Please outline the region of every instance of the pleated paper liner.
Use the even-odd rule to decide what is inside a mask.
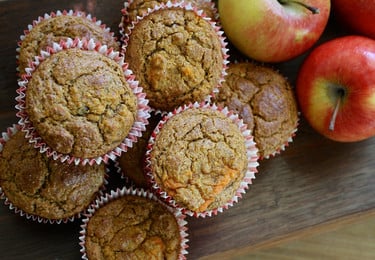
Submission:
[[[17,143],[17,150],[12,151],[6,150],[7,154],[12,153],[6,158],[3,157],[4,149],[9,141],[13,141],[16,135],[23,133],[20,125],[13,125],[3,132],[0,141],[0,167],[2,167],[2,172],[0,172],[0,198],[4,200],[4,204],[9,210],[22,217],[40,223],[58,224],[71,222],[82,217],[86,210],[94,200],[103,195],[106,189],[108,168],[104,165],[85,166],[67,165],[61,165],[61,168],[68,167],[65,178],[61,175],[65,173],[63,169],[60,174],[52,173],[53,169],[49,163],[60,164],[60,162],[56,162],[51,159],[47,158],[42,154],[39,156],[32,156],[39,153],[25,140],[24,144]],[[81,172],[92,167],[103,167],[102,183],[97,188],[93,187],[92,193],[87,194],[87,203],[83,202],[78,207],[75,200],[82,197],[81,191],[76,189],[76,186],[70,189],[68,184],[82,176],[82,181],[90,181],[90,174]],[[45,181],[38,194],[33,193],[32,186],[38,180],[31,180],[31,175],[43,170],[43,164],[48,164],[48,180]],[[11,170],[12,165],[18,167],[14,176],[15,183],[12,185],[6,175]],[[61,206],[57,206],[68,200],[75,205],[76,208],[71,208],[71,213]],[[65,186],[67,195],[64,195],[64,201],[57,199]],[[22,205],[25,200],[30,200],[30,203],[35,202],[34,206],[27,204],[27,206]],[[68,177],[75,168],[78,171],[75,176]],[[49,213],[43,212],[42,207],[50,207]],[[34,161],[26,165],[25,159]],[[29,169],[35,161],[36,168]],[[45,205],[40,201],[44,199],[47,204]],[[19,162],[11,160],[17,160],[19,156]],[[20,142],[15,139],[14,142]],[[98,184],[92,183],[93,186]],[[16,190],[12,189],[17,186]],[[55,199],[54,203],[51,198]],[[33,177],[38,179],[38,176]],[[84,192],[87,193],[87,188]]]
[[[70,38],[59,43],[55,43],[44,51],[42,51],[40,56],[35,57],[35,60],[31,63],[31,67],[26,69],[26,74],[22,75],[22,80],[18,81],[19,87],[17,90],[18,95],[16,98],[17,103],[16,107],[18,110],[17,115],[20,119],[18,124],[22,125],[22,130],[26,132],[26,136],[41,153],[46,153],[47,156],[62,162],[80,164],[94,164],[107,163],[109,159],[115,160],[122,152],[126,152],[129,147],[141,136],[148,122],[150,109],[146,97],[134,76],[128,68],[128,64],[124,62],[124,58],[120,53],[107,48],[107,46],[93,40],[81,39],[76,38],[74,40]],[[30,120],[26,110],[26,105],[25,101],[27,93],[27,86],[29,81],[32,77],[34,71],[43,61],[56,53],[71,48],[77,48],[85,50],[98,52],[115,61],[122,67],[125,78],[137,100],[137,113],[135,122],[127,136],[117,147],[105,154],[92,158],[81,158],[66,154],[59,153],[51,148],[39,135]]]
[[[250,131],[240,118],[239,120],[238,115],[229,110],[225,107],[223,108],[219,107],[214,104],[202,103],[195,102],[180,107],[163,118],[155,129],[149,141],[148,150],[146,154],[146,175],[151,186],[153,192],[159,196],[164,201],[173,207],[181,209],[184,214],[196,217],[210,217],[217,214],[230,207],[239,200],[246,191],[257,173],[258,161],[257,148]],[[201,108],[219,111],[228,117],[238,128],[244,139],[246,149],[247,163],[247,168],[243,178],[238,188],[232,198],[222,205],[214,209],[201,211],[194,211],[183,206],[176,200],[159,186],[156,180],[152,169],[151,154],[157,137],[163,127],[168,121],[176,115],[184,111],[196,108]]]
[[[169,1],[165,3],[162,2],[154,6],[152,9],[150,7],[147,11],[143,16],[138,16],[136,21],[131,21],[131,24],[125,28],[122,28],[120,23],[120,31],[122,35],[121,40],[123,44],[121,50],[125,57],[129,40],[132,35],[132,31],[136,28],[137,24],[148,16],[153,13],[161,10],[168,9],[180,8],[189,11],[193,11],[198,16],[209,23],[215,32],[221,44],[221,54],[223,58],[222,67],[220,75],[220,78],[210,94],[204,97],[203,100],[191,100],[183,103],[204,102],[211,102],[212,97],[218,92],[223,82],[226,75],[226,71],[229,60],[229,56],[228,54],[229,50],[227,47],[228,43],[225,41],[227,40],[221,27],[213,20],[204,13],[203,10],[198,10],[197,7],[190,2],[186,1]],[[163,109],[157,108],[150,105],[153,112],[164,115],[172,111],[167,111]],[[125,4],[125,9],[127,8],[127,4]],[[176,108],[179,106],[185,104],[179,104]]]
[[[96,200],[89,208],[85,218],[82,219],[81,229],[80,233],[79,242],[81,248],[80,252],[82,253],[82,259],[89,259],[88,252],[90,245],[87,245],[87,237],[91,234],[88,234],[88,226],[96,213],[100,211],[102,207],[109,206],[113,202],[126,196],[131,196],[140,197],[144,199],[149,200],[158,204],[165,210],[174,216],[175,219],[178,226],[180,244],[178,252],[178,259],[186,259],[187,252],[188,246],[188,232],[187,223],[185,219],[187,217],[180,210],[170,207],[161,201],[152,193],[148,191],[142,189],[134,188],[125,188],[119,189],[119,188],[103,195],[101,198]],[[103,225],[98,225],[96,234],[105,234],[99,230]],[[103,228],[110,232],[107,228],[111,228],[114,226],[106,224]],[[126,222],[124,219],[124,227],[119,227],[120,229],[125,227]],[[117,241],[112,239],[111,243],[116,243]],[[161,232],[166,232],[166,230],[161,230]],[[132,240],[135,244],[137,242],[132,239]],[[108,215],[108,221],[111,221],[109,217]],[[157,236],[157,234],[153,234],[153,236]],[[103,236],[100,240],[104,240]],[[122,222],[117,222],[118,224]],[[121,238],[125,239],[124,237]]]

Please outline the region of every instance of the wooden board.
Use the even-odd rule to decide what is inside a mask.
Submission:
[[[214,217],[197,219],[188,217],[189,237],[189,259],[196,259],[200,257],[243,248],[251,249],[261,245],[271,244],[278,240],[318,228],[327,223],[339,223],[343,219],[349,219],[353,216],[373,213],[375,206],[375,164],[374,160],[375,138],[355,143],[339,143],[328,140],[314,132],[302,118],[299,129],[293,143],[281,154],[273,158],[261,161],[257,177],[244,197],[233,207]],[[0,7],[0,132],[5,131],[7,127],[17,122],[15,103],[17,85],[15,51],[19,37],[30,22],[40,15],[58,10],[78,8],[89,12],[106,24],[118,35],[118,26],[121,16],[122,1],[113,0],[101,1],[62,1],[2,0]],[[61,225],[40,224],[16,215],[5,206],[0,205],[0,259],[80,259],[78,241],[80,221]],[[291,61],[274,65],[294,84],[298,69],[305,55]],[[345,33],[332,19],[320,42]],[[120,185],[112,182],[113,186]]]

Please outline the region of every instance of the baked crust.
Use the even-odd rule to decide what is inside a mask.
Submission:
[[[236,111],[252,131],[252,134],[259,150],[259,157],[265,157],[271,155],[278,151],[292,136],[297,126],[298,118],[297,104],[292,87],[287,80],[279,73],[271,68],[250,62],[229,63],[226,77],[219,92],[215,97],[213,101],[219,105],[226,106],[230,109]]]
[[[27,85],[26,102],[26,111],[36,131],[45,142],[54,150],[63,154],[68,154],[80,158],[91,158],[101,156],[117,147],[127,136],[136,119],[137,113],[137,99],[125,78],[122,67],[113,60],[95,51],[90,51],[72,48],[55,53],[45,60],[37,67]]]
[[[86,164],[86,166],[63,163],[48,158],[42,154],[29,143],[25,137],[25,133],[19,131],[8,140],[4,145],[0,158],[0,185],[7,199],[16,207],[26,213],[44,218],[57,220],[72,217],[81,212],[90,204],[97,195],[104,182],[105,174],[105,168],[104,164],[91,166]]]
[[[175,7],[162,9],[152,12],[136,23],[134,27],[129,34],[126,46],[125,58],[148,97],[152,108],[163,111],[171,111],[178,106],[192,102],[205,100],[220,83],[222,77],[224,56],[222,52],[222,44],[216,31],[209,22],[191,10]]]
[[[173,116],[164,124],[155,138],[155,142],[150,153],[151,170],[155,180],[159,187],[175,200],[178,205],[194,212],[202,212],[215,209],[224,205],[234,197],[247,170],[248,163],[245,139],[237,125],[221,112],[207,108],[191,108]]]

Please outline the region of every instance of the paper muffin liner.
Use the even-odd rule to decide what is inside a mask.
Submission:
[[[11,211],[20,216],[33,221],[40,223],[58,224],[72,222],[84,216],[87,210],[92,202],[87,205],[87,207],[80,212],[68,217],[57,219],[52,219],[40,216],[35,214],[31,214],[16,206],[10,201],[6,195],[6,191],[0,186],[0,199],[4,200],[4,205],[8,207],[10,211]],[[17,133],[21,130],[22,126],[18,124],[14,124],[10,127],[8,127],[6,131],[1,134],[0,141],[0,153],[1,155],[5,144]],[[106,173],[104,177],[103,183],[99,189],[95,197],[92,201],[94,201],[104,195],[106,190],[106,186],[108,183],[108,174],[109,170],[108,167],[105,167]]]
[[[186,216],[179,210],[171,207],[167,205],[160,200],[151,192],[141,189],[131,187],[129,188],[123,187],[125,188],[113,190],[109,193],[107,193],[99,199],[98,199],[88,208],[86,216],[82,220],[80,235],[79,240],[80,240],[79,244],[81,248],[80,251],[82,254],[82,259],[88,260],[85,244],[86,232],[88,223],[97,210],[103,206],[118,198],[129,195],[142,197],[158,202],[170,212],[174,215],[180,230],[180,247],[181,249],[179,254],[178,259],[182,260],[186,258],[188,246],[188,235],[187,231],[188,229],[186,219],[185,221]]]
[[[223,30],[216,22],[209,17],[207,17],[203,10],[198,10],[196,6],[191,4],[190,2],[180,1],[169,1],[166,3],[161,3],[157,5],[152,9],[148,9],[148,12],[141,17],[137,17],[137,21],[132,21],[130,25],[126,28],[120,28],[122,45],[121,51],[126,57],[126,51],[128,43],[132,33],[132,31],[137,24],[151,13],[164,9],[173,8],[180,8],[184,9],[188,11],[195,11],[196,15],[200,17],[209,23],[212,27],[216,33],[221,44],[221,51],[223,58],[221,76],[217,84],[209,95],[204,98],[204,100],[197,102],[205,102],[210,103],[215,94],[218,93],[221,86],[224,81],[227,74],[226,70],[227,70],[229,62],[229,50],[227,47],[228,43]],[[171,111],[164,111],[151,107],[151,111],[164,115],[168,114]],[[196,101],[198,100],[192,100],[191,103]],[[128,5],[125,4],[125,10]]]
[[[134,3],[134,0],[126,0],[128,1],[124,1],[123,7],[121,10],[121,21],[119,25],[119,30],[122,40],[124,39],[125,35],[127,32],[127,25],[129,25],[132,23],[132,19],[129,16],[128,8]],[[208,0],[200,0],[200,3],[203,4],[209,8],[211,13],[212,13],[212,16],[210,16],[203,10],[201,10],[202,12],[202,16],[208,17],[209,18],[217,22],[219,21],[219,14],[214,1]],[[176,2],[184,2],[184,1],[173,0],[169,2],[171,2],[175,3]],[[200,7],[196,7],[197,11],[201,9],[198,8]],[[185,1],[185,2],[189,2],[190,1]],[[150,9],[147,10],[151,11]]]
[[[102,21],[91,15],[82,11],[67,10],[63,10],[63,11],[58,10],[55,12],[45,13],[45,14],[32,21],[23,32],[24,34],[20,36],[20,40],[17,43],[16,54],[17,72],[20,73],[20,70],[18,66],[19,62],[19,55],[22,44],[22,43],[25,38],[30,32],[30,31],[40,23],[45,20],[59,16],[74,16],[86,18],[89,21],[97,25],[103,29],[103,33],[108,34],[109,34],[109,36],[114,38],[118,43],[118,44],[120,48],[120,42],[115,35],[106,24],[102,23]],[[31,65],[32,67],[31,63],[34,61],[30,61],[30,67]]]
[[[146,155],[146,163],[145,172],[151,187],[152,191],[164,201],[173,207],[178,208],[185,214],[196,217],[201,217],[203,218],[212,216],[222,212],[232,206],[241,198],[251,184],[257,172],[257,167],[259,166],[258,159],[258,150],[252,136],[250,131],[237,114],[225,107],[219,107],[214,104],[209,104],[202,102],[200,103],[197,102],[184,105],[171,112],[161,120],[155,129],[150,138]],[[175,115],[192,108],[207,108],[219,111],[224,114],[236,124],[244,137],[248,160],[247,170],[244,177],[232,199],[227,202],[222,206],[215,209],[198,212],[193,211],[178,204],[178,202],[158,185],[152,172],[151,157],[151,152],[155,143],[156,138],[165,123]]]
[[[19,87],[17,90],[18,95],[16,98],[17,103],[16,107],[18,111],[16,114],[20,119],[18,123],[22,126],[22,131],[26,132],[26,136],[41,153],[46,153],[48,157],[51,157],[55,160],[59,160],[63,162],[79,164],[83,165],[88,164],[92,165],[95,163],[99,164],[103,162],[107,163],[109,159],[113,160],[128,149],[142,134],[146,127],[150,113],[150,108],[143,89],[139,86],[131,70],[128,69],[128,64],[124,62],[124,57],[118,52],[107,48],[107,46],[93,40],[81,39],[76,38],[75,40],[69,38],[65,41],[60,41],[60,43],[55,43],[44,51],[42,51],[40,56],[35,57],[35,60],[30,64],[30,68],[26,68],[26,74],[22,74],[22,79],[18,83]],[[93,158],[82,158],[60,153],[54,150],[40,137],[29,118],[26,109],[26,104],[27,86],[29,81],[32,77],[33,73],[38,66],[42,62],[53,54],[69,48],[78,48],[91,51],[96,51],[116,61],[123,69],[125,78],[137,99],[137,112],[136,119],[128,135],[117,147],[103,155]]]

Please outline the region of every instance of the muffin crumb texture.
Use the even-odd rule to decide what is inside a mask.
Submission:
[[[259,157],[266,157],[275,153],[282,148],[292,136],[297,126],[298,120],[298,111],[293,89],[285,78],[276,71],[270,68],[249,62],[231,63],[227,70],[227,75],[219,93],[215,97],[214,102],[220,105],[225,106],[232,110],[237,112],[250,129],[259,150]]]
[[[90,219],[87,225],[87,230],[85,240],[86,253],[89,259],[153,259],[168,260],[177,259],[180,252],[180,240],[179,227],[174,215],[170,212],[161,204],[153,200],[142,197],[128,195],[116,199],[99,208]]]
[[[12,204],[14,206],[26,213],[48,219],[60,219],[72,217],[85,209],[97,195],[99,190],[103,184],[105,176],[105,168],[104,164],[100,165],[86,166],[65,164],[49,159],[44,155],[38,152],[26,139],[23,132],[17,132],[4,146],[0,159],[0,185],[5,195]]]
[[[218,208],[224,205],[233,198],[245,175],[248,163],[245,143],[245,139],[237,125],[230,120],[227,116],[219,111],[207,108],[192,108],[184,111],[171,117],[163,126],[156,138],[150,155],[151,165],[151,170],[157,184],[181,206],[195,212],[201,212]]]
[[[80,158],[91,158],[101,156],[118,146],[126,137],[130,131],[136,119],[137,113],[137,99],[125,77],[121,66],[111,59],[95,51],[90,51],[73,48],[55,53],[45,60],[37,67],[28,83],[26,98],[26,109],[28,116],[36,131],[46,144],[59,153],[68,154]]]
[[[151,107],[163,111],[171,111],[178,106],[192,102],[205,100],[218,86],[222,78],[224,56],[222,52],[222,44],[217,33],[210,23],[191,10],[186,10],[182,8],[168,8],[155,11],[147,15],[135,25],[128,37],[125,55],[126,60],[129,64],[129,68],[133,71],[147,95]]]

